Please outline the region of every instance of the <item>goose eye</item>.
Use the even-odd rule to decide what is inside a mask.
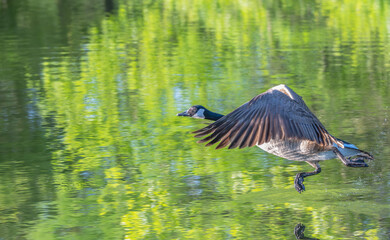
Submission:
[[[190,116],[191,114],[191,116],[195,114],[196,114],[197,110],[196,108],[192,107],[189,109],[187,110],[189,111],[187,111]]]

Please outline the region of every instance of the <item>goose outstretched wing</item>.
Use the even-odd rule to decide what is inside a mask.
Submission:
[[[308,108],[299,95],[288,88],[278,89],[273,88],[259,95],[213,123],[199,130],[192,132],[198,134],[194,137],[206,137],[198,142],[202,143],[207,142],[206,146],[212,145],[218,142],[217,149],[225,147],[229,145],[228,149],[250,147],[268,142],[271,140],[283,140],[287,139],[308,140],[313,141],[322,146],[329,146],[335,143],[343,147],[341,142],[327,132],[325,128],[317,118]],[[290,93],[294,93],[293,97]]]

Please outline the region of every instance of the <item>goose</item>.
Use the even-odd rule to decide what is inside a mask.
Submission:
[[[338,158],[346,167],[369,167],[364,160],[374,160],[373,156],[350,143],[335,137],[329,133],[318,119],[309,109],[301,97],[286,85],[280,84],[256,96],[230,113],[226,115],[213,112],[200,105],[194,105],[187,110],[176,115],[180,116],[211,120],[215,121],[207,126],[194,132],[195,137],[205,137],[197,142],[200,143],[209,142],[204,146],[209,146],[218,143],[216,150],[228,146],[228,149],[251,147],[256,146],[269,153],[288,160],[303,161],[314,167],[315,171],[297,173],[294,182],[295,189],[300,193],[305,192],[304,178],[321,173],[320,161]]]

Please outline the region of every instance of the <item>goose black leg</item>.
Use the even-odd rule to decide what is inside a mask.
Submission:
[[[305,187],[303,184],[304,178],[310,176],[315,175],[321,172],[321,168],[317,161],[309,162],[311,161],[305,161],[309,164],[314,167],[315,167],[315,170],[312,172],[306,172],[298,173],[295,178],[294,184],[297,191],[300,193],[304,191],[305,191]]]
[[[343,155],[341,153],[337,148],[334,148],[333,151],[337,156],[343,163],[345,166],[350,167],[368,167],[368,165],[363,161],[368,158],[361,156],[359,156],[353,159],[347,158]]]

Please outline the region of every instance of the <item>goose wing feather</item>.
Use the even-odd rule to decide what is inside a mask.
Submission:
[[[322,146],[328,146],[336,143],[343,148],[343,144],[327,132],[325,128],[317,118],[308,108],[301,98],[297,99],[293,99],[284,93],[274,89],[268,91],[259,95],[213,123],[199,130],[195,131],[197,137],[208,136],[197,142],[206,142],[211,141],[205,145],[208,146],[220,142],[216,149],[225,147],[229,145],[229,149],[239,147],[239,148],[250,147],[268,142],[272,139],[283,140],[287,139],[308,140],[313,141]]]

